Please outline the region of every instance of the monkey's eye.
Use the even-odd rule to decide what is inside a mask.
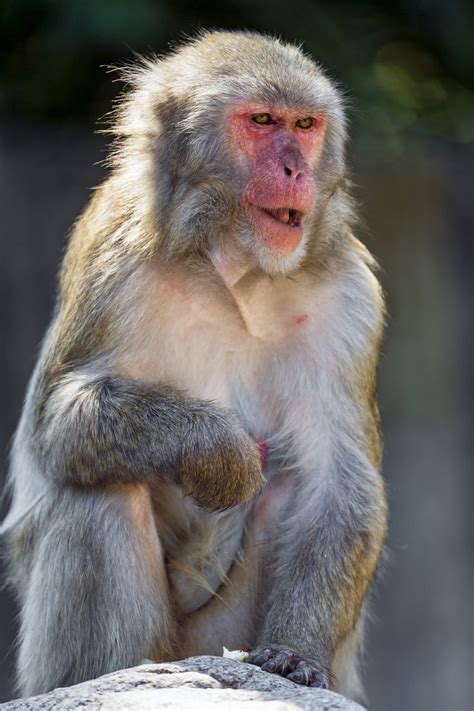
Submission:
[[[260,114],[255,114],[251,117],[253,121],[259,125],[267,125],[273,123],[272,116],[268,113],[258,113]]]
[[[312,117],[305,117],[307,118],[303,118],[296,121],[296,125],[298,128],[307,129],[313,126],[315,119]]]

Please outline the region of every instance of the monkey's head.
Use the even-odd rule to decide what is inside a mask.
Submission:
[[[296,269],[302,262],[312,241],[317,239],[318,226],[329,198],[344,173],[345,120],[339,93],[317,65],[295,47],[274,39],[250,33],[211,32],[180,48],[165,59],[148,60],[128,75],[135,87],[119,113],[117,133],[121,139],[117,153],[119,166],[127,165],[131,176],[130,191],[145,192],[141,179],[153,186],[153,213],[162,249],[171,256],[207,251],[216,243],[236,249],[253,265],[269,273],[286,273]]]

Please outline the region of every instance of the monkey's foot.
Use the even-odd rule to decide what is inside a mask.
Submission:
[[[262,646],[253,650],[249,653],[248,662],[258,666],[267,672],[279,674],[298,684],[326,689],[329,689],[330,683],[330,675],[329,670],[313,659],[308,659],[291,649],[283,646]]]

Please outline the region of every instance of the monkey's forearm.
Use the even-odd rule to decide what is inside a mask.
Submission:
[[[199,502],[210,507],[221,508],[249,498],[261,487],[262,482],[257,447],[232,414],[208,402],[190,399],[171,388],[108,376],[90,377],[78,371],[63,378],[53,386],[43,405],[36,430],[36,439],[46,474],[60,484],[90,486],[121,482],[152,482],[161,477],[179,485]]]
[[[310,654],[315,654],[319,660],[329,665],[330,658],[339,643],[355,628],[363,602],[374,576],[381,549],[381,541],[371,540],[369,535],[356,537],[350,545],[343,532],[339,536],[333,533],[321,531],[321,538],[326,535],[333,540],[320,546],[316,540],[300,543],[302,550],[289,561],[285,573],[285,579],[280,586],[276,586],[271,597],[271,607],[266,619],[261,638],[283,644]],[[311,580],[301,580],[301,570],[306,570]]]
[[[383,546],[386,526],[386,509],[382,485],[375,472],[371,472],[372,481],[363,483],[355,498],[353,490],[353,506],[346,506],[350,491],[321,495],[312,522],[307,521],[309,502],[306,512],[304,503],[299,509],[298,515],[290,519],[284,543],[277,555],[277,579],[264,606],[268,609],[260,636],[261,644],[285,645],[313,658],[323,668],[330,670],[332,657],[338,646],[356,627],[364,600],[374,577]],[[298,520],[305,520],[304,531],[298,524]],[[357,482],[352,480],[351,487],[357,487]],[[342,480],[348,472],[342,472]]]

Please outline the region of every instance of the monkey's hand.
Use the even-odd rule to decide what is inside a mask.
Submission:
[[[327,667],[315,659],[306,657],[285,646],[279,645],[259,646],[249,653],[248,662],[258,666],[267,672],[279,674],[298,684],[326,689],[330,688],[330,673]]]
[[[199,505],[212,510],[222,510],[251,500],[261,489],[265,482],[262,472],[259,446],[246,432],[232,413],[215,407],[207,411],[205,416],[193,419],[184,437],[181,451],[180,484],[185,494],[191,496]]]

